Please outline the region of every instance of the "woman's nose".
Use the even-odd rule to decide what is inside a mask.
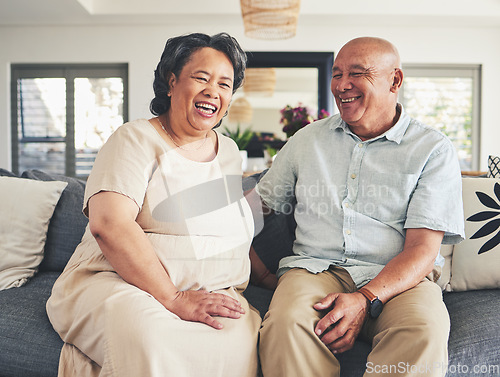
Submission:
[[[218,98],[219,96],[219,94],[217,90],[217,86],[216,85],[208,82],[203,91],[203,93],[204,95],[210,98]]]

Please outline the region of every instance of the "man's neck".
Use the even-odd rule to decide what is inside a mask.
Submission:
[[[376,128],[369,128],[361,126],[352,126],[348,124],[350,130],[363,141],[369,140],[377,137],[383,134],[393,127],[399,120],[401,115],[401,105],[397,103],[394,114],[389,122],[385,122],[381,121],[380,123],[385,123],[386,124]]]

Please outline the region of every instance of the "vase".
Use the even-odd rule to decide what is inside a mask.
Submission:
[[[240,156],[242,160],[242,170],[243,172],[247,171],[248,167],[248,154],[247,150],[240,150]]]

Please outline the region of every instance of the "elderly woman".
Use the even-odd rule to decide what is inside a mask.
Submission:
[[[255,376],[257,367],[257,341],[260,317],[241,294],[247,283],[250,271],[249,249],[254,229],[252,214],[241,190],[241,160],[235,143],[215,130],[226,113],[233,94],[242,83],[247,57],[234,38],[226,34],[213,35],[192,34],[169,39],[155,73],[154,87],[155,97],[151,103],[152,119],[142,119],[124,124],[109,139],[99,153],[87,183],[83,211],[89,218],[89,225],[81,242],[55,286],[47,305],[49,318],[65,343],[60,358],[59,376]]]

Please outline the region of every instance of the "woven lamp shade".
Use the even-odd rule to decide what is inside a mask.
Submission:
[[[253,110],[248,100],[244,97],[240,97],[232,102],[228,112],[228,120],[232,122],[239,123],[247,123],[251,121],[253,116]]]
[[[263,96],[273,96],[276,84],[276,68],[248,68],[245,72],[245,77],[243,86],[243,90],[246,94],[250,95]]]
[[[300,0],[240,0],[241,8],[245,31],[245,35],[252,38],[270,40],[287,39],[295,36],[296,32],[297,23],[300,7]]]

